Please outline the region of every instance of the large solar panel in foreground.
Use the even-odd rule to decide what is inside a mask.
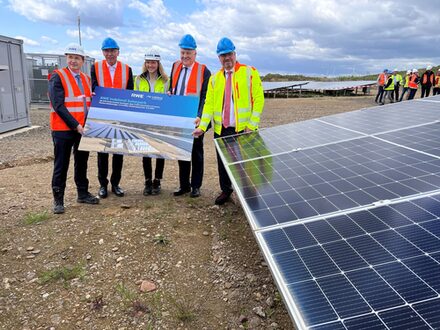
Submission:
[[[216,146],[221,155],[249,221],[297,328],[324,329],[349,329],[440,328],[440,151],[440,98],[434,97],[367,109],[266,129],[259,132],[216,140]]]

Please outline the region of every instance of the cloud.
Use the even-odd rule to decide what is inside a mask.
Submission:
[[[55,1],[51,0],[42,0],[38,1],[32,0],[9,0],[9,7],[15,12],[27,18],[32,21],[42,21],[60,24],[75,24],[79,15],[82,22],[91,26],[95,26],[108,27],[122,25],[123,19],[123,7],[124,1],[120,0],[113,1],[99,0],[59,0]]]
[[[45,43],[50,43],[55,45],[59,44],[58,40],[56,40],[50,37],[46,36],[42,35],[44,36],[41,36],[41,39],[44,45]]]
[[[132,0],[128,6],[130,8],[138,10],[143,16],[149,19],[156,21],[163,21],[171,15],[168,10],[165,6],[162,0],[150,0],[145,3],[141,1],[137,0]]]
[[[88,40],[93,40],[101,37],[102,33],[88,26],[86,27],[81,29],[81,39]],[[79,33],[78,29],[67,29],[66,32],[67,35],[76,39],[78,39]]]
[[[28,46],[40,46],[40,44],[39,42],[29,38],[22,36],[17,36],[13,38],[18,39],[19,39],[23,40],[24,44]]]

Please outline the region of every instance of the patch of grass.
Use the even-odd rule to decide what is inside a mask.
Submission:
[[[118,283],[116,287],[116,290],[121,297],[123,299],[124,303],[132,303],[137,297],[137,293],[129,288],[123,283]]]
[[[60,267],[50,270],[43,272],[39,277],[40,283],[45,284],[45,283],[54,282],[61,280],[65,283],[75,278],[79,278],[81,279],[85,276],[86,272],[83,265],[79,264],[75,266],[66,266]]]
[[[156,234],[153,238],[153,240],[154,244],[163,245],[167,245],[171,242],[170,241],[165,235],[161,234]]]
[[[25,224],[29,225],[36,224],[43,222],[49,219],[51,217],[50,216],[47,211],[42,211],[44,212],[31,212],[26,214],[24,220]]]
[[[175,312],[175,316],[179,321],[184,322],[189,322],[195,319],[196,316],[195,311],[195,307],[193,302],[189,300],[183,298],[177,299],[170,298],[170,301],[174,308]]]

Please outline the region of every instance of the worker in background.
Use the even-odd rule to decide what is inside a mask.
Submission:
[[[413,100],[417,91],[420,80],[418,71],[417,69],[413,69],[412,72],[412,74],[409,80],[408,86],[409,88],[409,93],[408,100]]]
[[[85,59],[84,49],[78,44],[69,44],[65,51],[67,67],[53,72],[50,79],[48,92],[50,100],[51,111],[50,116],[50,124],[54,149],[54,167],[52,179],[52,189],[54,200],[53,213],[58,214],[64,213],[64,195],[71,153],[74,153],[74,179],[77,189],[77,203],[98,204],[100,199],[91,195],[88,190],[89,182],[87,178],[87,167],[89,152],[78,150],[84,127],[88,109],[91,102],[91,84],[90,77],[80,71]]]
[[[217,54],[222,67],[217,73],[210,78],[207,95],[199,127],[194,130],[193,135],[196,137],[201,136],[207,129],[209,124],[213,119],[214,127],[214,137],[218,138],[240,133],[248,133],[257,130],[264,105],[264,94],[260,77],[258,71],[253,67],[237,62],[236,57],[235,46],[231,40],[227,37],[220,39],[217,45]],[[217,151],[217,158],[220,187],[222,192],[215,200],[215,205],[222,205],[229,200],[233,191],[230,178],[220,157]]]
[[[397,68],[395,68],[392,73],[394,85],[394,94],[395,102],[398,102],[399,100],[399,90],[403,80],[402,76],[399,74]]]
[[[411,70],[407,70],[404,80],[404,83],[402,93],[400,97],[399,102],[403,100],[405,94],[408,92],[409,88],[408,86],[410,78],[412,73]]]
[[[92,91],[98,86],[109,88],[116,88],[133,90],[133,78],[132,69],[127,65],[117,60],[120,48],[115,40],[111,38],[105,38],[101,48],[105,60],[95,62],[91,69]],[[100,188],[98,194],[100,198],[106,198],[108,195],[108,173],[109,153],[98,153],[98,179],[100,184]],[[124,196],[124,191],[120,186],[121,175],[123,163],[123,156],[118,154],[113,154],[112,161],[112,173],[110,178],[110,182],[112,186],[111,190],[116,196],[120,197]]]
[[[190,95],[199,97],[198,113],[195,122],[195,126],[198,126],[205,100],[208,81],[211,74],[207,67],[203,64],[196,62],[196,58],[197,54],[196,50],[197,46],[195,39],[190,34],[186,34],[181,39],[179,43],[180,51],[180,60],[173,63],[170,78],[170,82],[169,93],[175,95]],[[199,197],[201,193],[200,190],[202,184],[204,168],[204,162],[203,135],[194,139],[192,152],[191,161],[178,160],[179,170],[179,188],[174,192],[174,196],[180,196],[190,192],[190,197],[195,198]],[[191,164],[192,166],[192,174],[191,171]]]
[[[154,49],[149,49],[144,57],[144,63],[142,69],[142,73],[135,78],[134,89],[138,91],[160,93],[165,93],[168,89],[167,87],[168,77],[163,68],[161,62],[161,57],[158,51]],[[143,168],[145,180],[145,186],[143,192],[144,196],[160,194],[161,188],[161,180],[163,176],[165,160],[162,158],[156,158],[156,166],[153,181],[152,170],[152,161],[151,157],[143,157]]]
[[[433,91],[433,95],[439,95],[440,93],[440,68],[437,72],[437,73],[435,77],[435,82]]]
[[[435,76],[433,71],[432,70],[432,66],[428,65],[425,72],[422,75],[420,81],[421,79],[421,98],[428,97],[429,97],[430,91],[432,86],[434,86],[434,78]]]
[[[389,75],[387,79],[386,83],[384,87],[384,93],[383,100],[381,104],[382,105],[384,105],[386,102],[387,97],[391,103],[394,103],[394,77],[393,75]]]
[[[382,103],[383,101],[384,90],[384,86],[387,80],[388,72],[387,68],[386,70],[385,68],[384,71],[378,75],[377,81],[377,85],[378,91],[375,99],[375,103]]]

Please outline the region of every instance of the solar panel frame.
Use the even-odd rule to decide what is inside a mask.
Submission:
[[[220,138],[215,141],[216,147],[230,177],[240,201],[249,199],[251,203],[242,202],[242,206],[288,310],[297,328],[324,329],[357,329],[366,324],[383,328],[383,324],[404,324],[412,320],[422,326],[429,327],[422,315],[426,315],[434,322],[440,322],[440,317],[433,315],[431,309],[440,303],[440,280],[429,276],[431,271],[440,272],[440,227],[436,225],[440,215],[440,180],[435,174],[440,163],[440,158],[436,151],[436,142],[424,149],[416,147],[434,136],[439,123],[438,116],[440,97],[402,103],[406,109],[397,111],[394,105],[360,110],[342,125],[337,115],[322,118],[313,121],[351,132],[351,139],[334,139],[327,144],[313,144],[286,150],[281,149],[275,153],[259,151],[244,158],[236,157],[226,157],[223,152],[228,150]],[[417,275],[416,279],[428,284],[431,294],[423,303],[412,297],[410,307],[404,305],[378,311],[376,315],[365,311],[359,317],[344,309],[347,304],[333,300],[339,307],[335,308],[323,293],[320,283],[331,293],[334,285],[344,285],[354,300],[365,306],[347,283],[353,285],[346,274],[352,276],[362,262],[352,252],[362,255],[363,260],[384,272],[387,264],[401,262],[405,269]],[[303,213],[292,221],[284,219],[286,207],[282,202],[288,197],[288,186],[311,197],[317,192],[324,194],[332,189],[328,184],[336,174],[328,172],[324,178],[313,177],[313,173],[321,171],[322,153],[316,152],[317,148],[327,148],[343,149],[344,143],[354,143],[366,152],[361,154],[351,153],[350,157],[344,159],[344,167],[336,168],[337,161],[329,160],[324,164],[343,179],[336,185],[339,190],[347,189],[353,184],[343,178],[345,174],[360,173],[355,184],[361,188],[355,197],[359,199],[365,198],[366,191],[376,196],[370,203],[354,206],[343,200],[338,210],[311,214]],[[284,160],[294,153],[298,154],[309,151],[313,161],[307,161],[307,167],[296,173],[295,184],[285,180],[285,175],[297,170],[291,166],[280,166],[277,172],[271,173],[266,169],[259,170],[258,163],[272,164],[274,156]],[[334,318],[309,325],[307,318],[321,317],[314,314],[305,317],[292,292],[303,295],[316,293],[315,298],[331,307],[326,314]],[[380,110],[391,114],[406,111],[399,122],[377,125],[380,116],[373,116],[378,128],[371,124],[352,127],[351,122]],[[409,190],[402,196],[395,196],[387,200],[380,199],[384,191],[377,187],[362,186],[369,182],[383,182],[383,172],[390,180],[381,185],[395,192],[402,190],[404,182]],[[240,185],[234,174],[245,174],[245,164],[252,164],[260,173],[246,176],[250,183]],[[255,197],[254,186],[261,180],[271,179],[276,185],[264,187],[264,198]],[[391,149],[365,150],[365,142],[372,141],[392,145]],[[384,156],[391,151],[392,156],[382,163],[370,159],[373,153]],[[401,131],[409,136],[412,131],[419,135],[413,140],[396,138]],[[417,296],[403,287],[395,292],[400,296]],[[395,170],[400,162],[405,162],[411,167],[400,172]],[[420,117],[412,116],[420,105],[427,109]],[[254,206],[272,203],[273,208],[261,208],[254,211]],[[329,224],[333,228],[337,228],[337,236],[325,231]],[[228,137],[239,147],[239,140],[244,138],[237,136]],[[390,243],[390,238],[406,249],[402,250]],[[323,220],[329,223],[322,228],[314,226]],[[380,272],[375,270],[376,276],[389,285]],[[404,310],[407,314],[395,316],[394,310]],[[362,215],[367,211],[371,221],[364,221]],[[256,222],[258,216],[265,221],[261,227]],[[282,272],[278,266],[279,262],[288,266]],[[430,272],[425,271],[423,265],[428,261]],[[266,238],[277,243],[269,247]],[[329,195],[329,204],[337,201]],[[310,186],[306,189],[299,189],[297,185]],[[343,255],[353,256],[350,260],[343,259]],[[369,306],[367,296],[360,295]],[[337,310],[346,318],[339,318]],[[420,168],[412,167],[418,161]],[[330,281],[337,277],[345,280]],[[322,267],[323,260],[327,260],[326,266]],[[408,315],[412,316],[411,320],[404,319]],[[320,259],[320,264],[315,262],[316,257]],[[290,129],[287,124],[282,129]],[[283,220],[277,223],[276,217]],[[423,177],[426,182],[416,178]],[[303,235],[314,232],[312,236]],[[286,252],[289,245],[293,248]],[[438,295],[433,297],[432,290]],[[374,305],[381,304],[379,299]],[[362,312],[365,307],[359,307]]]

